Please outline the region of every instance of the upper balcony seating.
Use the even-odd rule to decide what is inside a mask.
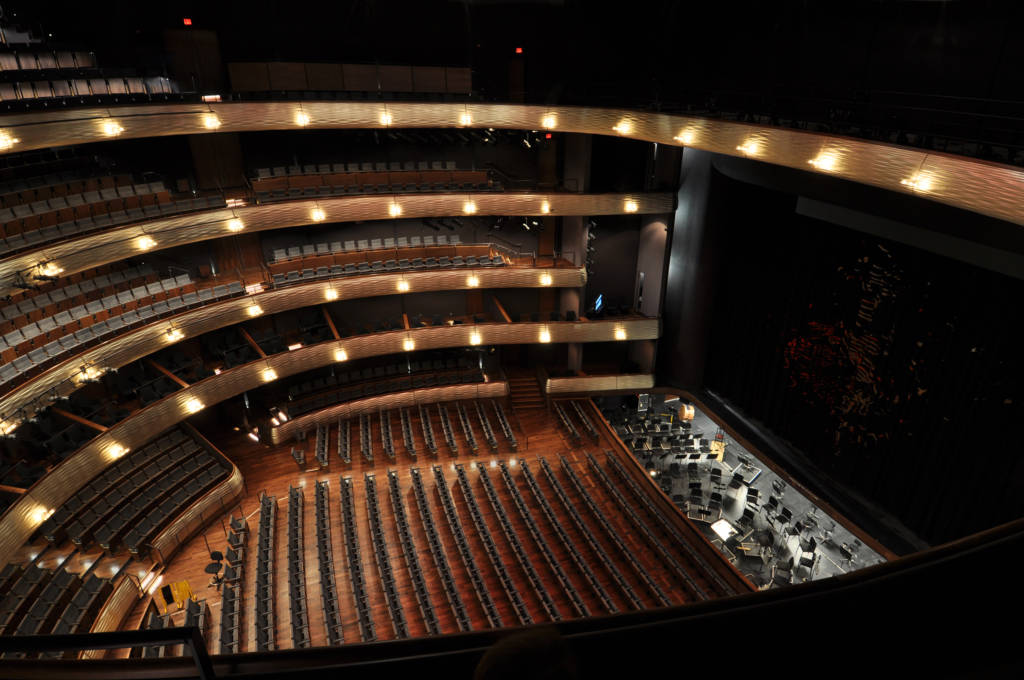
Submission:
[[[409,162],[343,163],[267,168],[260,168],[251,182],[258,201],[263,202],[308,197],[318,197],[357,194],[500,190],[501,186],[491,178],[486,170],[456,170],[454,162]]]
[[[40,104],[54,100],[62,100],[69,103],[84,102],[87,98],[98,103],[109,101],[117,103],[135,101],[166,100],[180,92],[178,84],[168,78],[160,76],[147,77],[119,76],[109,72],[105,75],[99,71],[89,78],[78,77],[72,78],[60,73],[38,73],[38,56],[36,57],[37,72],[26,72],[17,76],[22,80],[14,82],[0,82],[0,102],[12,108],[18,104]]]

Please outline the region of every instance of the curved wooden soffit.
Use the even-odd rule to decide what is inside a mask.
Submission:
[[[123,129],[116,138],[128,138],[225,132],[301,129],[474,128],[537,129],[625,137],[668,145],[687,146],[716,153],[746,157],[783,166],[830,175],[902,193],[912,194],[1017,224],[1024,224],[1024,169],[969,158],[832,135],[721,120],[626,109],[479,103],[266,101],[248,102],[131,105],[119,107],[88,107],[0,116],[0,133],[7,141],[7,152],[110,140],[103,123],[114,121]]]

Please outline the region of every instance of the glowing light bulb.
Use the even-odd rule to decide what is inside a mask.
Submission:
[[[182,330],[176,328],[172,328],[167,330],[166,337],[169,342],[176,342],[181,340],[185,336]]]
[[[901,180],[901,184],[909,187],[917,191],[930,191],[933,187],[933,182],[930,176],[920,174],[916,174],[911,177],[912,178]]]
[[[311,118],[307,113],[303,111],[299,111],[296,115],[295,121],[297,125],[302,126],[307,126],[311,122]]]
[[[102,124],[103,133],[108,136],[112,137],[121,134],[125,129],[115,121],[109,119]]]
[[[753,156],[758,154],[760,150],[760,145],[758,141],[753,139],[745,141],[742,145],[736,147],[737,150],[748,156]]]
[[[482,341],[482,338],[479,332],[475,331],[470,334],[469,341],[471,345],[480,345]]]
[[[551,343],[551,337],[550,333],[548,329],[542,329],[539,334],[539,341],[542,343]]]
[[[397,283],[397,287],[398,291],[403,292],[408,292],[410,288],[409,282],[405,280],[399,280]]]
[[[324,210],[318,207],[313,209],[311,213],[311,219],[316,222],[325,221],[326,217]]]
[[[472,275],[467,278],[467,287],[478,287],[480,282],[478,277],[476,275]]]
[[[545,200],[541,204],[540,209],[542,214],[549,214],[551,211],[551,206],[550,202]]]
[[[136,240],[136,244],[139,249],[144,251],[149,250],[155,247],[157,243],[151,236],[146,235],[140,237]]]
[[[833,152],[822,152],[815,158],[808,161],[809,164],[822,171],[829,172],[836,171],[838,164],[838,156]]]
[[[337,349],[335,352],[335,360],[339,362],[346,361],[348,360],[348,356],[346,350],[342,349]]]
[[[197,398],[194,397],[187,400],[184,405],[185,412],[192,414],[197,412],[203,409],[205,405]]]
[[[460,115],[460,125],[464,126],[468,126],[472,125],[473,121],[472,116],[467,112]]]
[[[617,327],[614,331],[614,338],[617,340],[626,340],[627,336],[626,331],[623,327]]]
[[[58,275],[64,271],[64,269],[59,267],[53,262],[46,263],[40,263],[40,272],[43,276],[54,277]]]
[[[203,118],[203,124],[206,129],[213,130],[219,128],[222,124],[219,118],[215,114],[209,113],[211,114],[206,114]]]
[[[542,127],[546,129],[553,129],[557,126],[557,121],[556,116],[552,114],[548,114],[543,117],[541,123]]]
[[[232,232],[238,232],[244,230],[244,225],[242,221],[238,218],[234,218],[228,221],[227,226],[228,230]]]
[[[466,201],[463,206],[463,212],[466,214],[471,214],[476,213],[477,209],[475,202],[471,201]]]
[[[403,340],[403,351],[412,351],[415,347],[415,341],[411,338],[407,338]]]
[[[673,139],[685,145],[689,145],[693,143],[695,136],[693,132],[689,130],[684,130],[678,135]]]
[[[261,374],[262,380],[265,382],[270,382],[276,380],[278,376],[276,372],[273,368],[266,368]]]
[[[20,138],[16,138],[5,132],[1,132],[0,135],[0,151],[6,151],[11,149],[16,144],[20,142]]]
[[[393,122],[393,116],[388,112],[383,112],[380,116],[380,121],[382,125],[386,126],[390,126]]]
[[[252,317],[258,316],[262,314],[263,310],[260,305],[256,304],[251,304],[247,309],[247,314]]]
[[[628,120],[622,118],[613,128],[613,130],[622,135],[629,135],[633,130],[633,124]]]
[[[389,207],[389,212],[390,216],[395,217],[399,217],[402,213],[402,207],[396,203],[392,203]]]
[[[553,280],[551,275],[548,273],[541,273],[539,281],[542,286],[548,286],[552,285]]]
[[[624,210],[629,213],[634,213],[638,211],[638,203],[634,200],[626,200],[624,203]]]
[[[122,457],[128,452],[128,448],[127,448],[119,443],[112,443],[107,449],[108,456],[113,459],[117,459]]]
[[[333,288],[326,288],[325,291],[325,296],[326,300],[330,301],[337,300],[339,296],[339,294],[337,290]]]

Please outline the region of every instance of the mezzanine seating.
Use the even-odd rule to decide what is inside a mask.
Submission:
[[[410,468],[410,475],[412,480],[414,495],[433,560],[455,618],[459,630],[464,632],[472,630],[472,625],[466,607],[462,600],[443,546],[440,540],[433,516],[422,482],[419,468]],[[392,494],[397,493],[397,483],[392,489]]]
[[[306,258],[380,250],[389,250],[413,248],[418,249],[436,247],[449,247],[462,245],[461,238],[458,234],[441,234],[437,235],[389,237],[369,239],[356,239],[289,246],[284,248],[274,248],[269,263],[273,265],[293,261],[300,261]]]
[[[528,610],[522,597],[504,565],[503,561],[477,503],[464,468],[463,464],[455,464],[456,474],[472,521],[490,562],[497,575],[518,619],[521,624],[526,625],[533,623],[533,619]]]
[[[366,491],[366,500],[371,539],[380,580],[396,639],[409,638],[409,631],[402,607],[388,555],[388,548],[382,527],[374,475],[368,473],[364,479]]]
[[[447,484],[440,466],[434,465],[432,469],[436,489],[450,529],[454,538],[456,546],[489,625],[493,628],[502,628],[502,620],[487,588],[466,537],[457,513]]]
[[[390,469],[387,473],[388,478],[389,494],[404,559],[413,587],[414,592],[425,626],[428,635],[436,635],[441,633],[440,624],[431,601],[408,522],[400,488],[397,473]]]
[[[340,486],[341,500],[341,516],[346,546],[347,565],[359,624],[361,641],[366,642],[375,640],[376,636],[373,619],[370,610],[360,554],[358,535],[356,530],[353,498],[352,481],[351,477],[342,477]]]
[[[399,163],[397,168],[383,163],[350,163],[346,164],[336,163],[332,165],[297,167],[293,169],[303,172],[277,173],[272,169],[260,169],[252,183],[258,201],[263,202],[309,197],[319,197],[358,194],[430,192],[449,191],[484,191],[496,188],[487,171],[444,169],[431,169],[403,168]]]
[[[328,642],[332,647],[344,643],[341,615],[338,598],[338,594],[334,571],[334,565],[332,543],[330,528],[329,497],[329,487],[327,481],[316,481],[315,494],[316,531],[321,600]]]

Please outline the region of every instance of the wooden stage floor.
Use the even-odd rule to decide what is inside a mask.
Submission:
[[[519,461],[524,459],[569,536],[621,613],[632,609],[622,590],[591,550],[559,502],[537,459],[545,458],[555,471],[569,498],[611,560],[647,608],[661,606],[626,559],[608,539],[560,467],[558,456],[564,454],[601,512],[624,543],[674,605],[689,603],[694,597],[633,526],[590,469],[585,455],[588,450],[603,462],[603,450],[612,449],[623,464],[633,464],[618,441],[599,425],[600,443],[586,439],[574,449],[559,427],[554,413],[539,409],[518,411],[518,420],[507,403],[506,408],[521,445],[514,453],[502,435],[492,410],[488,414],[500,444],[497,455],[489,451],[470,401],[466,403],[480,448],[478,455],[470,455],[453,403],[448,407],[461,451],[457,458],[446,450],[437,409],[429,409],[440,452],[436,459],[426,453],[417,411],[410,410],[418,457],[414,462],[405,450],[398,413],[391,414],[397,461],[389,461],[381,449],[378,417],[373,417],[374,463],[368,463],[359,453],[358,417],[352,421],[352,464],[345,464],[337,454],[338,427],[331,427],[329,446],[330,463],[326,468],[301,470],[290,454],[292,444],[270,447],[252,442],[243,432],[203,433],[240,467],[247,486],[238,510],[247,517],[251,533],[245,557],[240,652],[255,651],[256,531],[259,519],[258,500],[262,491],[276,498],[278,506],[274,549],[276,649],[292,649],[291,621],[287,583],[287,526],[289,485],[303,487],[305,582],[311,646],[328,645],[322,608],[315,528],[315,480],[328,481],[334,568],[345,643],[361,641],[340,520],[340,477],[352,476],[360,554],[372,616],[379,641],[396,637],[381,586],[370,536],[364,476],[373,473],[387,549],[410,637],[427,635],[403,557],[387,483],[387,470],[398,472],[406,514],[431,600],[443,634],[458,630],[432,559],[412,489],[410,469],[418,466],[444,549],[474,630],[489,627],[458,552],[435,486],[431,466],[440,464],[472,552],[504,627],[520,624],[469,514],[454,464],[464,464],[472,490],[505,566],[535,623],[549,621],[535,590],[514,557],[474,466],[484,466],[525,551],[563,620],[577,616],[553,571],[541,556],[501,476],[498,460],[508,463],[516,486],[558,561],[593,616],[607,614],[546,518],[524,479]],[[161,583],[187,580],[194,594],[211,606],[206,644],[213,654],[220,650],[220,592],[209,586],[207,540],[211,549],[226,552],[226,515],[187,543],[168,564]],[[647,524],[682,564],[688,564],[685,551],[654,522]],[[138,628],[151,598],[145,597],[136,606],[122,627]],[[714,596],[708,577],[696,565],[690,575]],[[316,467],[313,432],[306,441],[308,466]],[[726,574],[732,568],[721,558],[709,567]],[[718,555],[716,551],[701,545],[701,554]],[[184,612],[174,614],[171,619],[180,626]],[[590,408],[591,418],[597,426],[601,416]],[[652,497],[660,491],[647,482]],[[621,493],[632,502],[634,498],[623,488]],[[645,516],[638,502],[633,510]],[[694,541],[705,541],[694,531]]]

